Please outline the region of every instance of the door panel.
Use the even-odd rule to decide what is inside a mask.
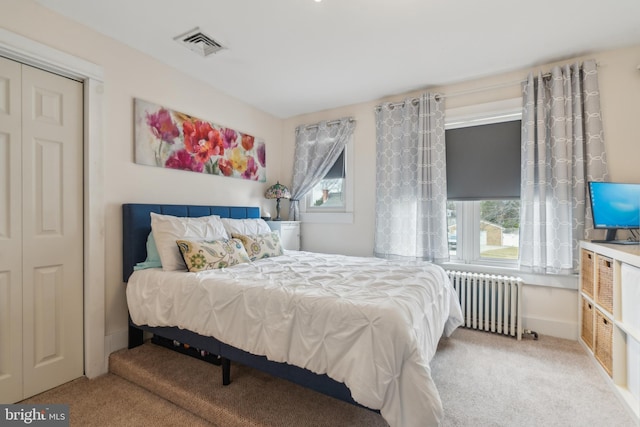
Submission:
[[[33,144],[35,165],[34,176],[34,189],[37,195],[34,205],[35,210],[34,227],[34,237],[44,238],[45,236],[54,237],[63,237],[62,220],[65,214],[63,205],[61,181],[64,177],[62,164],[64,152],[63,142],[35,138]]]
[[[32,67],[22,66],[22,106],[23,128],[22,143],[23,216],[23,260],[24,396],[30,396],[77,378],[83,374],[83,248],[82,193],[83,189],[82,134],[82,84]]]
[[[60,344],[61,340],[60,333],[62,329],[60,312],[64,289],[62,281],[63,275],[62,266],[49,266],[34,269],[34,340],[34,361],[36,369],[46,364],[59,361],[63,356]]]
[[[21,179],[21,68],[20,64],[0,57],[0,403],[11,403],[21,399],[23,391],[22,384],[22,288]]]

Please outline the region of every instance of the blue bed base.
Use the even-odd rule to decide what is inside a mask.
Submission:
[[[222,363],[222,380],[224,385],[230,384],[230,361],[236,362],[262,371],[347,402],[358,405],[352,398],[349,390],[345,385],[330,378],[326,375],[318,375],[306,369],[284,363],[269,361],[266,357],[254,355],[226,344],[213,337],[209,337],[175,327],[151,327],[147,325],[135,325],[129,318],[129,349],[143,344],[143,332],[146,331],[163,338],[174,340],[219,356]],[[156,204],[123,204],[123,280],[126,284],[136,264],[146,259],[146,241],[151,230],[150,217],[151,212],[182,217],[198,217],[212,215],[218,215],[222,217],[242,219],[259,217],[260,209],[255,207],[209,206]]]

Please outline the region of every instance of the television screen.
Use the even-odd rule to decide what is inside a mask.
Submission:
[[[594,228],[603,229],[635,229],[640,228],[640,184],[605,182],[589,182]]]

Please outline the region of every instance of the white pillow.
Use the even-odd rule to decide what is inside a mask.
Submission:
[[[161,261],[163,270],[167,271],[182,270],[187,269],[176,242],[178,240],[201,240],[212,241],[222,239],[230,239],[224,227],[219,216],[215,215],[202,217],[180,217],[151,213],[151,227]]]
[[[262,218],[248,219],[242,219],[220,218],[227,232],[231,236],[232,234],[249,235],[256,235],[270,233],[272,231],[266,222]]]

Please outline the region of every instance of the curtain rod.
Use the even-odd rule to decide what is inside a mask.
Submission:
[[[500,83],[478,88],[453,92],[445,94],[435,94],[435,99],[438,100],[464,95],[481,92],[494,89],[498,89],[512,86],[526,82],[526,80],[521,80]],[[394,103],[389,103],[390,107],[392,108],[403,105],[405,102],[398,102]],[[416,105],[420,99],[417,97],[409,99],[413,105]],[[375,110],[379,111],[382,107],[382,105],[375,106]],[[552,74],[547,73],[542,75],[544,78],[548,77]]]
[[[448,93],[435,94],[435,99],[438,101],[442,99],[475,93],[496,89],[513,86],[517,84],[521,84],[525,81],[521,80],[516,80],[518,81],[513,81],[496,84],[478,88]],[[405,102],[398,102],[394,103],[390,103],[389,106],[392,108],[403,105]],[[409,99],[413,105],[416,105],[420,99],[417,97]],[[375,107],[376,112],[382,108],[382,104]],[[545,74],[543,77],[548,75]]]
[[[312,129],[318,127],[319,124],[311,124],[309,125],[304,126],[300,126],[298,127],[302,127],[305,129]],[[325,123],[328,125],[332,125],[340,123],[341,119],[335,119],[337,120],[332,120]],[[356,119],[352,118],[350,118],[347,120],[351,123],[356,122]]]
[[[512,86],[524,83],[526,83],[526,79],[524,80],[520,79],[518,80],[510,81],[478,88],[460,91],[444,94],[435,94],[436,100],[481,92],[494,89],[498,89]],[[389,104],[391,108],[403,105],[405,102],[398,102],[394,103]],[[415,106],[419,100],[419,97],[409,99]],[[547,78],[551,76],[551,72],[549,72],[542,74],[542,78]],[[375,107],[375,110],[378,111],[382,108],[382,104]],[[600,67],[600,63],[598,61],[595,66]]]

